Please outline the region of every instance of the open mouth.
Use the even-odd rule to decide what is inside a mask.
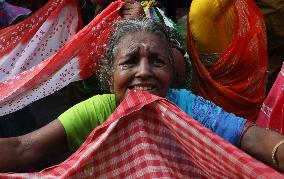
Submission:
[[[133,89],[134,90],[148,91],[152,91],[156,89],[156,87],[152,86],[132,86],[128,88],[131,90]]]

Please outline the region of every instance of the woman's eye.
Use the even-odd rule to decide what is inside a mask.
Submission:
[[[135,64],[135,60],[134,59],[131,59],[127,60],[119,65],[121,68],[121,69],[125,69],[132,68]]]
[[[158,67],[161,67],[165,65],[165,63],[162,59],[156,58],[154,59],[153,60],[153,64]]]

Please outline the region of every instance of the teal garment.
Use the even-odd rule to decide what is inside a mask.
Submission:
[[[112,114],[116,107],[116,102],[114,94],[105,94],[103,95],[97,95],[82,102],[74,106],[62,114],[58,118],[63,125],[67,136],[68,149],[72,152],[78,149],[80,145],[84,142],[93,129],[101,124]]]
[[[239,146],[240,137],[246,122],[246,120],[240,117],[238,117],[231,113],[226,112],[222,108],[207,100],[199,96],[194,95],[193,93],[187,90],[183,89],[170,89],[169,94],[168,92],[167,98],[178,106],[186,113],[194,119],[201,123],[201,124],[232,144],[236,146]]]

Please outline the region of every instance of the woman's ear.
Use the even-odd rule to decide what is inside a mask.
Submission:
[[[185,59],[182,53],[177,49],[176,48],[172,48],[174,61],[174,66],[175,70],[173,78],[174,82],[173,86],[178,86],[182,85],[185,81],[186,77],[186,69],[187,65],[185,61]]]

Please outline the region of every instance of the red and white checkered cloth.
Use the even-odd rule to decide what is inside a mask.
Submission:
[[[174,105],[166,100],[149,94],[144,92],[136,92],[132,91],[129,95],[106,122],[95,129],[89,136],[83,145],[70,157],[65,162],[37,173],[9,174],[0,174],[0,178],[105,178],[284,178],[284,176],[241,151],[217,136],[187,115]]]

